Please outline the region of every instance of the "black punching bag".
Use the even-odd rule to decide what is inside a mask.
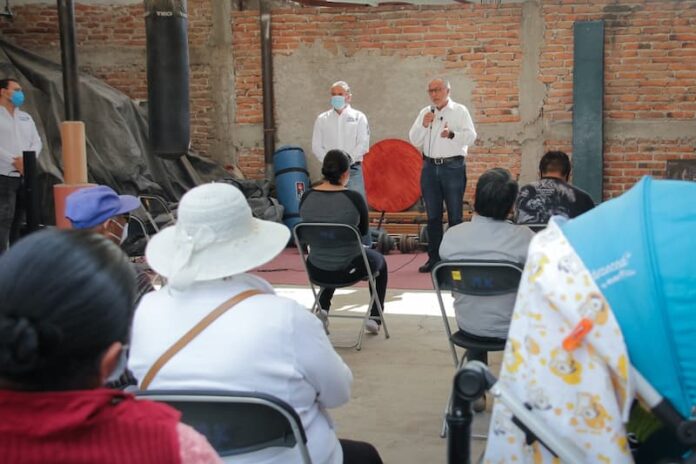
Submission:
[[[156,155],[168,159],[176,159],[188,152],[190,139],[189,64],[187,26],[188,26],[186,0],[144,0],[146,29],[149,133],[151,148]]]

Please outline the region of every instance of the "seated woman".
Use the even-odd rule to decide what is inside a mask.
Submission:
[[[362,237],[368,233],[369,220],[367,206],[362,196],[346,188],[350,175],[350,157],[343,150],[330,150],[325,156],[322,167],[324,181],[305,194],[300,202],[300,216],[304,222],[341,223],[357,227]],[[341,247],[332,242],[330,247],[312,246],[308,260],[309,272],[321,275],[323,281],[341,284],[355,279],[356,273],[366,274],[363,258],[352,243]],[[388,279],[388,273],[386,261],[380,253],[370,249],[365,249],[372,272],[380,272],[376,279],[376,287],[378,299],[383,309]],[[319,301],[324,318],[328,313],[335,288],[321,288]],[[371,318],[367,322],[365,328],[369,333],[378,334],[381,322],[376,304],[371,307]]]
[[[95,233],[51,230],[35,233],[20,241],[0,258],[0,418],[0,454],[2,462],[23,463],[48,462],[93,463],[202,463],[221,462],[205,439],[191,428],[179,423],[179,413],[165,405],[137,400],[130,394],[100,387],[122,359],[123,351],[127,345],[135,298],[135,277],[127,259],[116,244]]]
[[[312,461],[318,463],[381,463],[376,451],[370,444],[338,440],[327,409],[344,405],[350,398],[352,373],[332,347],[317,318],[293,300],[275,295],[272,287],[265,281],[246,272],[271,260],[285,248],[289,239],[289,230],[281,224],[255,219],[242,193],[230,184],[203,184],[187,192],[180,200],[177,225],[162,230],[152,238],[146,249],[146,260],[155,271],[167,278],[167,284],[158,291],[144,295],[135,316],[129,366],[140,381],[141,389],[193,389],[257,391],[273,395],[293,406],[302,420]],[[186,333],[216,309],[222,314],[158,370],[150,370],[159,358]],[[271,448],[236,457],[236,463],[290,463],[298,461],[298,452],[293,449]]]

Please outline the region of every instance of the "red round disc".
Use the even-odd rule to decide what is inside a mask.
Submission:
[[[422,164],[422,155],[414,146],[405,141],[397,139],[385,139],[373,145],[363,160],[363,173],[368,203],[375,211],[398,212],[406,210],[415,204],[421,196],[420,185],[420,179]]]

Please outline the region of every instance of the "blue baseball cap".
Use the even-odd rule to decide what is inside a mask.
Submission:
[[[66,197],[65,217],[70,220],[74,228],[79,229],[87,229],[95,227],[113,217],[121,215],[137,209],[140,205],[139,201],[136,197],[129,195],[118,195],[114,190],[107,186],[97,186],[81,189],[72,193]]]

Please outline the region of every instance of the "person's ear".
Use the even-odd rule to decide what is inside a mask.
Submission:
[[[114,342],[106,349],[100,361],[99,368],[100,381],[98,385],[103,385],[116,368],[120,359],[123,346],[122,342]]]

